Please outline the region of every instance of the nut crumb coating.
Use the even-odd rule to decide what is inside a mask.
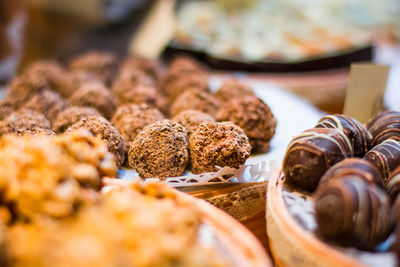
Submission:
[[[97,117],[101,117],[101,115],[96,109],[88,107],[81,107],[71,106],[73,107],[69,107],[58,114],[57,118],[53,124],[53,130],[57,133],[62,133],[66,131],[70,126],[80,121],[81,119],[90,117],[91,116]]]
[[[189,160],[188,145],[188,140],[187,133],[184,127],[170,120],[163,120],[147,126],[141,131],[133,142],[128,153],[129,165],[137,170],[140,176],[144,178],[148,178],[157,177],[161,179],[169,177],[174,177],[182,175],[184,172]]]
[[[212,172],[217,171],[217,166],[222,167],[228,166],[230,167],[237,168],[244,163],[250,155],[251,150],[251,146],[245,133],[240,127],[230,122],[218,122],[214,123],[207,123],[201,124],[195,132],[189,138],[190,158],[192,170],[193,173],[197,174],[205,172]]]
[[[217,98],[221,103],[226,102],[233,98],[237,99],[238,98],[242,98],[248,96],[256,96],[251,87],[250,86],[239,81],[238,79],[234,78],[228,78],[230,79],[225,80],[215,94]]]
[[[205,123],[211,122],[215,122],[214,118],[208,114],[202,112],[197,110],[184,110],[172,118],[171,120],[176,122],[180,124],[185,127],[187,131],[189,136],[196,131],[200,124]]]
[[[0,100],[0,120],[2,120],[9,116],[9,115],[15,111],[16,111],[15,106],[15,101],[12,100],[14,99],[7,98],[6,99]]]
[[[125,159],[125,143],[123,138],[110,122],[102,117],[96,117],[90,116],[82,119],[78,122],[70,126],[66,131],[66,133],[72,133],[76,131],[81,129],[85,129],[89,131],[92,135],[100,138],[107,146],[109,151],[114,155],[117,165],[120,166],[124,163]]]
[[[13,100],[15,104],[15,109],[21,108],[31,97],[45,89],[50,89],[48,82],[46,81],[44,77],[38,76],[27,73],[17,77],[13,79],[9,87],[9,91],[7,97]]]
[[[44,78],[48,84],[51,89],[60,93],[64,83],[66,72],[57,62],[50,60],[44,60],[42,61],[38,61],[34,62],[27,66],[24,70],[24,74],[32,75]]]
[[[204,91],[200,91],[192,89],[184,92],[178,97],[174,101],[171,106],[171,116],[174,116],[185,110],[198,110],[208,114],[212,116],[215,116],[218,110],[219,105],[218,101],[213,94]]]

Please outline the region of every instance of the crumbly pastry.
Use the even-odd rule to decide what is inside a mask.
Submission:
[[[371,162],[379,171],[386,182],[391,173],[396,167],[400,165],[400,141],[392,139],[388,139],[379,144],[366,153],[364,157],[367,161]]]
[[[58,115],[52,126],[53,130],[57,133],[62,133],[67,130],[70,126],[80,121],[81,119],[90,117],[91,116],[97,117],[101,117],[101,114],[96,109],[88,107],[82,107],[72,106],[67,108],[58,114]]]
[[[92,135],[98,137],[107,145],[108,149],[115,157],[116,162],[119,167],[124,163],[125,159],[125,143],[123,138],[118,131],[114,128],[110,122],[102,117],[89,116],[89,117],[81,119],[80,121],[70,126],[66,131],[66,133],[72,133],[78,130],[85,129],[89,131]]]
[[[195,132],[189,137],[190,159],[192,172],[196,174],[206,172],[212,172],[217,171],[217,167],[223,167],[227,166],[237,168],[244,163],[250,155],[251,147],[247,137],[242,129],[238,126],[230,122],[202,123]]]
[[[183,126],[172,121],[168,120],[163,120],[144,127],[142,131],[137,135],[136,139],[132,142],[128,155],[129,165],[135,169],[141,177],[146,178],[157,177],[163,179],[182,175],[184,172],[189,160],[187,132]]]
[[[394,111],[382,111],[377,114],[368,121],[366,125],[367,128],[373,137],[372,143],[374,147],[379,144],[388,139],[394,139],[400,141],[400,112]]]
[[[231,99],[236,98],[234,99],[241,98],[248,96],[256,96],[251,87],[235,78],[230,78],[226,80],[225,80],[215,94],[218,100],[222,103],[227,102]]]
[[[88,72],[94,74],[102,81],[107,85],[111,83],[115,75],[116,63],[117,65],[116,57],[112,53],[95,51],[92,51],[78,56],[69,62],[69,71],[81,71]]]
[[[69,99],[69,104],[76,106],[85,106],[95,108],[106,118],[110,120],[117,107],[117,100],[113,93],[108,90],[102,83],[96,82],[90,82],[88,83],[84,83],[78,90],[73,93]]]
[[[51,129],[51,125],[48,119],[43,115],[37,112],[31,110],[24,109],[12,113],[2,121],[0,123],[0,137],[6,134],[23,135],[29,134],[32,135],[39,135],[37,134],[51,135],[55,134]]]
[[[341,132],[334,129],[324,128],[316,128],[305,131],[291,140],[288,146],[283,162],[283,171],[285,178],[285,182],[311,192],[315,190],[322,176],[330,167],[346,158],[353,156],[353,153],[351,143],[348,137]]]
[[[172,118],[171,120],[176,122],[184,126],[187,131],[188,135],[189,136],[197,130],[200,124],[205,123],[211,122],[215,122],[215,119],[210,115],[206,113],[196,110],[184,110]]]
[[[165,119],[162,113],[157,109],[145,104],[138,105],[132,104],[127,104],[119,107],[116,111],[111,121],[113,125],[123,137],[128,148],[131,143],[142,130],[146,126]]]
[[[254,152],[267,152],[270,148],[270,141],[275,133],[276,125],[276,121],[268,105],[258,98],[250,96],[251,97],[234,98],[229,101],[222,104],[216,116],[217,121],[231,121],[243,129],[248,137]]]
[[[214,117],[219,107],[219,103],[213,94],[205,91],[200,91],[193,89],[184,92],[175,99],[171,106],[170,112],[172,117],[185,110],[198,110],[208,114]]]
[[[387,238],[392,227],[390,211],[390,200],[386,193],[380,188],[365,181],[355,176],[350,175],[339,179],[334,179],[329,181],[318,189],[315,196],[315,204],[316,218],[318,225],[318,231],[327,239],[338,243],[344,246],[353,246],[367,250],[372,250],[379,244]]]
[[[344,176],[350,175],[361,178],[369,183],[377,185],[382,188],[385,188],[384,184],[383,179],[380,173],[375,166],[368,161],[360,158],[346,158],[333,166],[327,171],[325,173],[321,178],[318,186],[321,186],[329,181],[333,179],[340,179]]]
[[[57,92],[49,90],[44,90],[39,93],[35,94],[24,106],[25,109],[30,109],[45,115],[48,120],[52,123],[55,121],[59,113],[65,109],[68,105],[65,99],[62,98]]]
[[[44,78],[47,82],[50,88],[55,91],[60,92],[63,86],[66,72],[59,64],[54,61],[48,60],[47,61],[43,60],[44,61],[37,61],[29,65],[24,69],[23,73],[26,74]]]
[[[346,115],[342,114],[336,114],[334,115],[328,115],[320,119],[315,128],[330,128],[337,129],[343,132],[350,140],[352,144],[354,152],[354,156],[359,157],[363,157],[372,147],[372,137],[370,133],[365,129],[363,125],[356,120]]]

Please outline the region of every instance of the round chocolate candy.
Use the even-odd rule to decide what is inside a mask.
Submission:
[[[392,198],[394,200],[400,192],[400,165],[391,173],[386,182],[386,187],[387,191]]]
[[[392,206],[392,221],[396,223],[400,221],[400,196],[397,196],[394,200]]]
[[[320,119],[315,128],[332,128],[337,129],[341,131],[349,138],[354,150],[354,156],[359,157],[363,157],[368,150],[372,147],[371,144],[372,137],[370,133],[365,129],[363,125],[356,120],[346,115],[340,114],[334,115],[328,115]]]
[[[341,178],[350,175],[356,176],[363,179],[369,183],[378,185],[382,188],[384,188],[383,180],[379,172],[374,165],[373,165],[368,161],[358,158],[347,158],[331,167],[321,178],[319,185],[320,186],[326,183],[331,180]]]
[[[365,154],[364,158],[373,164],[380,172],[385,182],[388,178],[393,170],[400,165],[400,141],[399,141],[393,139],[389,139],[376,146]]]
[[[311,192],[316,188],[322,175],[331,167],[338,162],[348,157],[352,157],[353,153],[351,144],[349,138],[341,132],[334,129],[324,128],[316,128],[305,131],[296,137],[289,143],[283,162],[283,172],[285,176],[285,182]]]
[[[375,146],[379,144],[388,139],[400,140],[400,112],[394,111],[384,111],[378,113],[367,122],[366,126],[373,138],[372,141],[372,145]]]
[[[367,250],[372,250],[380,243],[386,239],[389,234],[391,229],[390,200],[386,193],[380,188],[365,181],[355,176],[350,175],[339,179],[334,179],[318,188],[315,197],[315,208],[318,231],[325,239],[335,242],[343,246],[353,246]]]

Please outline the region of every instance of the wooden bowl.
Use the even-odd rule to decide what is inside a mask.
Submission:
[[[278,168],[269,182],[267,190],[267,232],[269,239],[270,248],[276,264],[276,266],[295,266],[300,267],[304,266],[345,267],[360,267],[365,265],[356,259],[343,253],[331,246],[318,239],[313,233],[307,231],[290,215],[283,196],[284,191],[283,176],[281,168]]]
[[[213,206],[204,200],[198,199],[194,197],[176,190],[174,190],[179,198],[183,199],[193,204],[197,208],[201,215],[204,224],[212,228],[218,241],[222,246],[222,250],[226,251],[228,255],[232,257],[232,261],[234,265],[239,267],[243,266],[250,267],[268,267],[273,266],[272,262],[270,258],[263,247],[253,234],[243,225],[232,217],[221,210]],[[129,181],[117,179],[107,179],[103,182],[108,186],[124,186],[129,185]]]

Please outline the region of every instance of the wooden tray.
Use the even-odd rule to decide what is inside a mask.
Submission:
[[[300,267],[304,266],[345,267],[366,267],[360,261],[341,252],[316,238],[313,234],[307,231],[297,223],[289,213],[283,197],[283,176],[281,168],[278,168],[269,182],[267,190],[267,232],[269,239],[270,248],[276,264],[276,266],[296,266]]]

